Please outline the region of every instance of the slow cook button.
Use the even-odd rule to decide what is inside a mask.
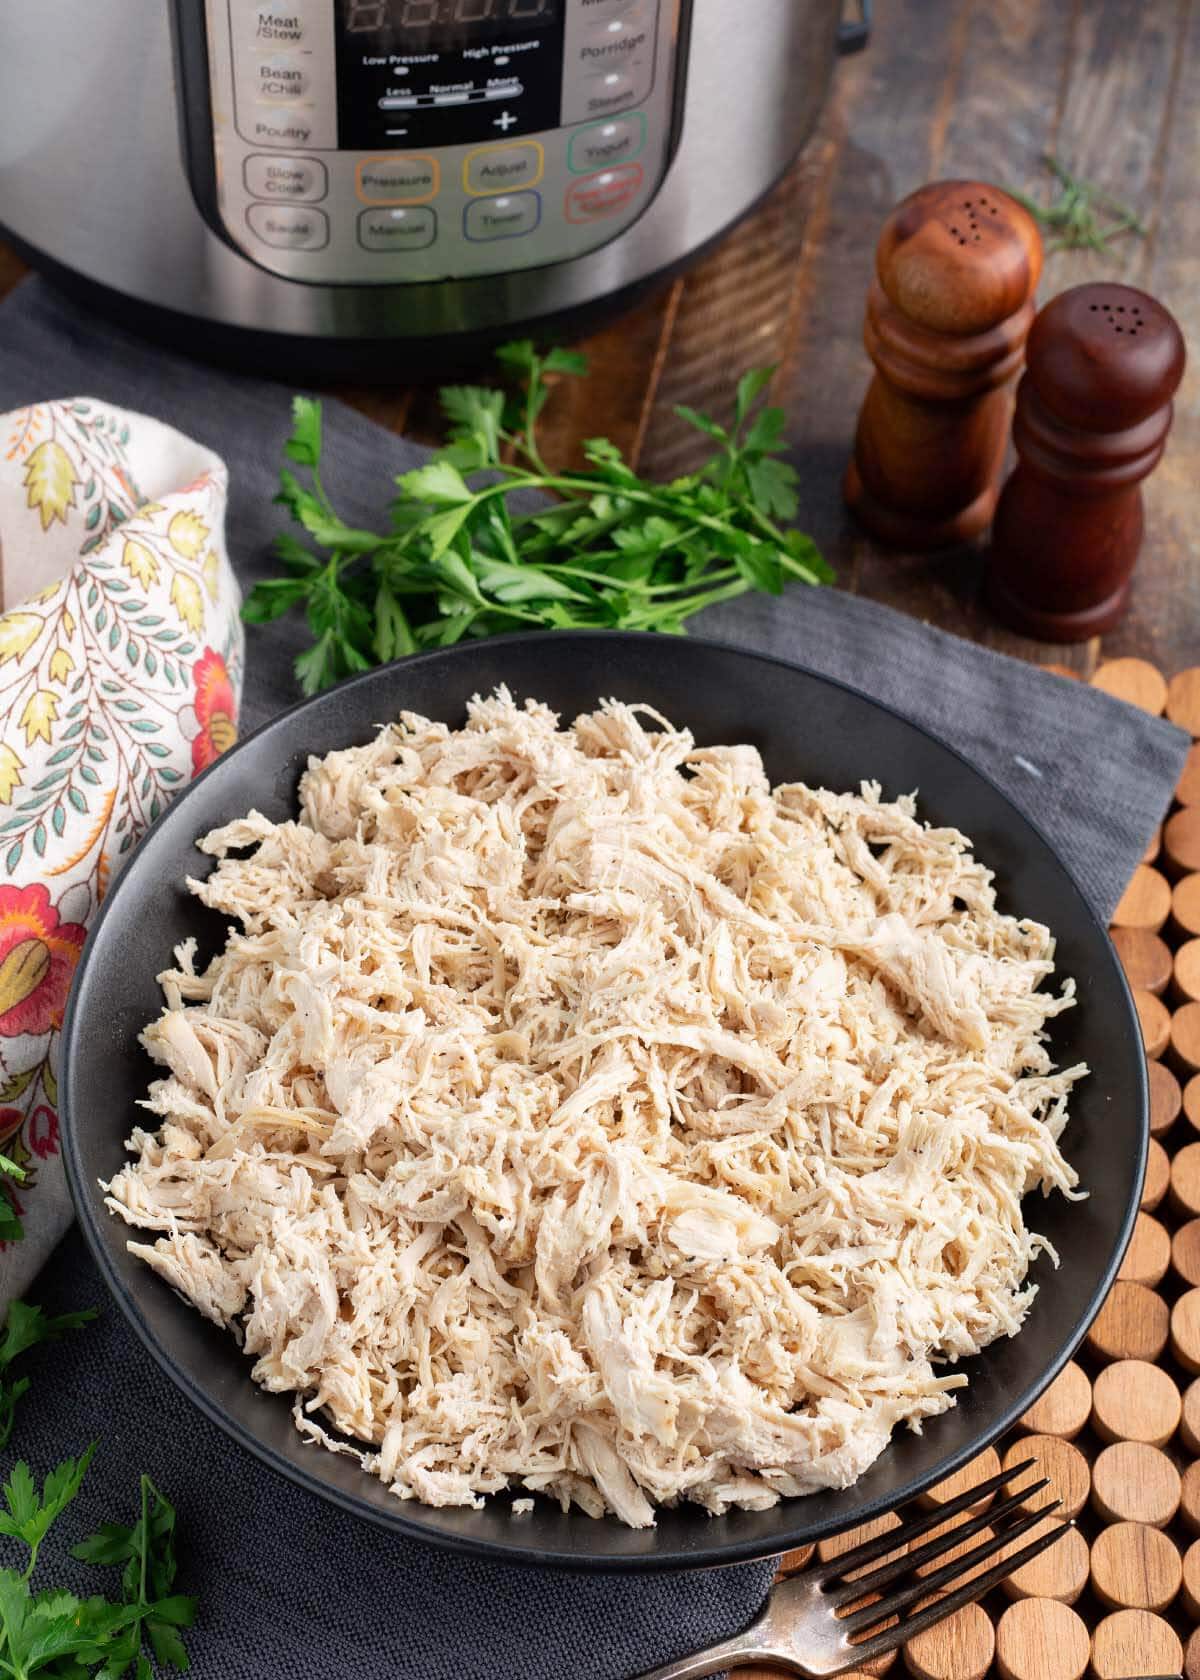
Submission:
[[[506,190],[536,186],[542,176],[544,157],[542,146],[536,142],[522,142],[504,146],[492,146],[480,148],[469,153],[463,161],[463,182],[467,193],[493,195]]]
[[[640,112],[591,124],[576,132],[571,137],[568,154],[568,168],[575,174],[591,173],[607,166],[630,161],[640,153],[644,146],[646,134],[646,117]]]
[[[437,224],[436,214],[431,208],[418,206],[363,210],[358,217],[358,239],[361,246],[368,251],[403,251],[424,249],[435,243]]]
[[[281,155],[251,155],[244,160],[244,177],[247,190],[253,197],[274,201],[315,202],[324,198],[329,187],[326,167],[319,160]]]
[[[573,183],[566,192],[564,211],[567,221],[577,224],[590,222],[618,214],[627,207],[636,196],[643,183],[643,171],[640,164],[633,163],[612,168]]]
[[[309,251],[323,248],[329,241],[329,222],[325,214],[318,209],[295,206],[257,203],[250,206],[246,214],[248,224],[253,233],[267,245],[283,249]]]
[[[523,236],[538,228],[541,212],[541,195],[534,191],[522,191],[489,198],[474,199],[465,207],[463,227],[466,238],[473,241],[488,241]]]
[[[434,198],[438,192],[440,169],[437,160],[431,156],[421,155],[402,156],[367,159],[358,164],[356,172],[356,186],[359,199],[368,204],[415,204]]]

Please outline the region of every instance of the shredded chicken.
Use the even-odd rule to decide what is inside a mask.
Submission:
[[[1047,928],[997,912],[990,876],[959,833],[918,822],[913,800],[770,785],[754,747],[702,747],[647,708],[609,702],[564,730],[547,707],[500,692],[473,702],[462,730],[406,713],[368,745],[309,761],[298,820],[274,823],[253,811],[200,842],[219,864],[190,890],[239,925],[203,971],[189,941],[161,980],[167,1005],[143,1041],[164,1070],[145,1102],[161,1129],[132,1132],[133,1160],[106,1187],[110,1209],[156,1237],[129,1246],[205,1315],[240,1336],[260,1385],[294,1395],[297,1426],[316,1443],[354,1454],[400,1498],[466,1506],[505,1488],[648,1526],[658,1505],[693,1500],[715,1513],[851,1483],[878,1457],[894,1429],[943,1412],[966,1377],[945,1367],[1019,1328],[1034,1297],[1026,1270],[1046,1242],[1025,1228],[1020,1199],[1034,1188],[1078,1194],[1058,1142],[1078,1067],[1054,1070],[1045,1024],[1072,1003],[1072,983],[1050,991],[1054,943]]]

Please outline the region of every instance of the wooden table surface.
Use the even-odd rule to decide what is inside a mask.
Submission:
[[[1123,238],[1106,253],[1064,252],[1048,257],[1041,298],[1087,278],[1123,279],[1154,292],[1176,313],[1191,344],[1200,345],[1200,207],[1194,188],[1200,141],[1200,5],[1190,0],[876,0],[874,36],[867,52],[838,65],[823,119],[800,160],[770,198],[705,261],[583,344],[593,367],[589,381],[564,385],[546,416],[547,456],[568,462],[582,437],[608,433],[651,475],[670,475],[693,466],[704,442],[671,413],[680,401],[721,414],[744,367],[773,362],[803,485],[802,521],[836,567],[840,585],[1009,652],[1091,673],[1100,659],[1133,653],[1152,660],[1170,674],[1200,657],[1200,567],[1193,556],[1200,533],[1200,350],[1185,381],[1166,458],[1147,487],[1148,528],[1130,613],[1116,632],[1073,648],[1045,646],[1008,633],[991,621],[978,600],[979,555],[961,551],[931,559],[885,553],[857,533],[841,506],[839,485],[870,368],[861,344],[862,311],[879,226],[895,201],[931,178],[975,175],[1039,195],[1047,189],[1038,156],[1047,150],[1138,209],[1149,229],[1146,239]],[[437,438],[437,409],[431,388],[417,385],[339,393],[384,424],[418,437]],[[21,263],[0,247],[0,292],[20,278]]]

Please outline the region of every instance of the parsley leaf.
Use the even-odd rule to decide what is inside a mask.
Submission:
[[[642,479],[612,441],[598,437],[583,444],[583,468],[553,471],[541,456],[536,423],[558,380],[587,373],[579,352],[554,348],[542,354],[528,338],[501,347],[496,357],[517,390],[453,384],[440,392],[448,443],[424,465],[399,476],[389,531],[371,532],[348,526],[332,505],[320,480],[321,432],[319,403],[297,397],[285,455],[305,476],[283,467],[277,500],[308,535],[308,544],[285,534],[276,545],[285,575],[258,583],[242,609],[248,623],[265,623],[298,608],[304,610],[314,640],[294,664],[303,689],[310,694],[370,665],[422,649],[524,627],[649,629],[680,635],[692,613],[753,589],[778,593],[792,580],[815,584],[832,577],[809,537],[790,527],[799,503],[797,473],[785,460],[784,414],[762,403],[774,370],[753,368],[737,384],[731,425],[684,407],[675,411],[715,445],[712,456],[698,471],[663,485]],[[554,495],[552,505],[531,506],[531,495]]]
[[[94,1309],[49,1317],[40,1307],[15,1299],[9,1303],[0,1340],[0,1450],[6,1446],[11,1436],[17,1404],[30,1387],[27,1377],[10,1382],[4,1379],[9,1366],[22,1354],[40,1343],[57,1341],[66,1333],[83,1327],[98,1315]]]

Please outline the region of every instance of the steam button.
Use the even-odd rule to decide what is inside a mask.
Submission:
[[[613,68],[588,77],[584,85],[584,106],[586,114],[596,116],[606,112],[619,110],[635,101],[641,94],[630,70]]]
[[[247,208],[246,218],[251,231],[265,244],[282,249],[309,251],[322,249],[329,242],[329,221],[321,210],[299,206],[256,203]]]
[[[304,157],[259,154],[247,157],[244,164],[244,177],[247,190],[254,198],[277,202],[315,202],[324,198],[328,189],[328,177],[325,165],[318,160]]]

